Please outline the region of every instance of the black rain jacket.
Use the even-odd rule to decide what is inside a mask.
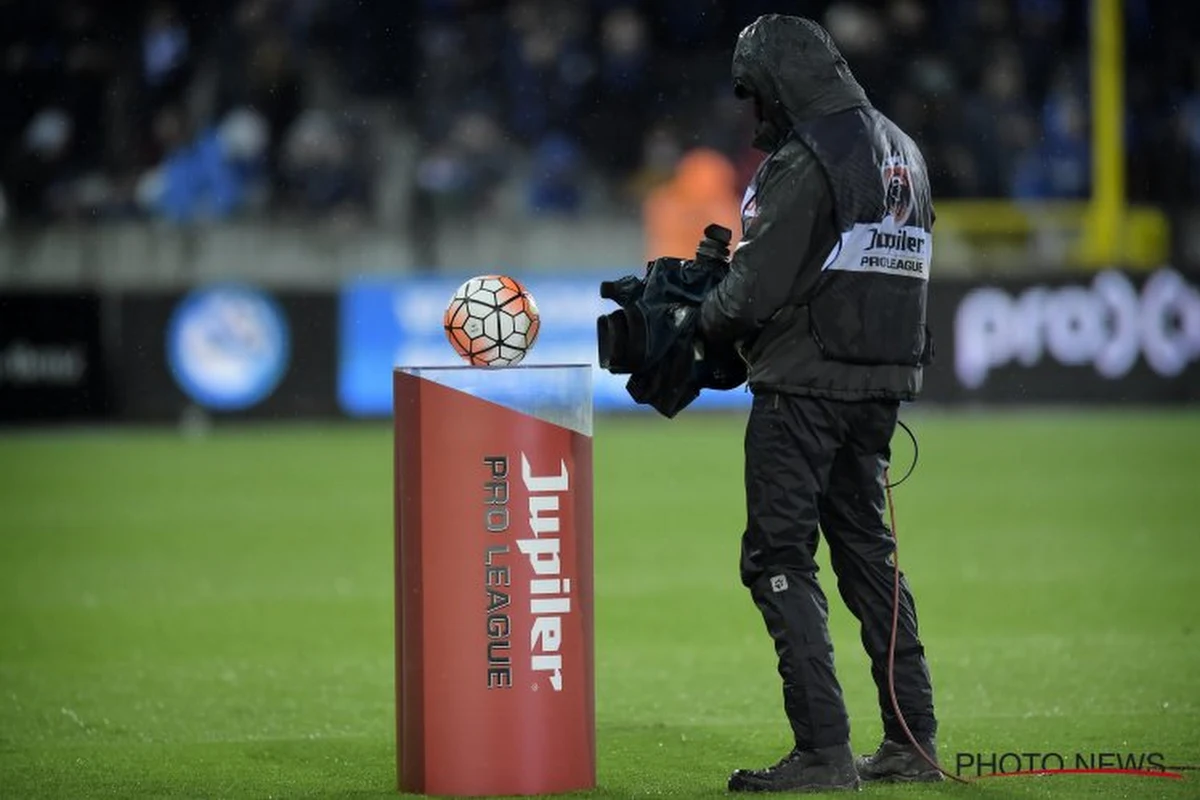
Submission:
[[[913,141],[873,107],[827,33],[816,23],[797,17],[770,15],[759,18],[740,33],[733,58],[734,87],[739,96],[754,99],[758,121],[754,145],[768,154],[743,199],[743,238],[732,255],[729,273],[704,300],[700,314],[700,334],[709,343],[734,343],[747,362],[750,389],[849,400],[913,400],[921,390],[922,368],[932,357],[931,338],[924,322],[933,212],[925,164]]]

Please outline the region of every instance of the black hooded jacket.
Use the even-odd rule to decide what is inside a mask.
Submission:
[[[706,342],[736,343],[747,362],[749,386],[755,391],[777,391],[847,400],[912,400],[920,392],[923,366],[932,354],[925,313],[933,212],[924,162],[913,141],[871,106],[828,34],[816,23],[797,17],[770,15],[761,17],[740,33],[733,59],[734,88],[741,97],[754,99],[758,121],[754,146],[769,153],[747,191],[742,210],[744,234],[732,257],[729,275],[704,299],[699,327]]]

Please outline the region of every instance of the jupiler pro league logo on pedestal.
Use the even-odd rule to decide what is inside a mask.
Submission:
[[[255,406],[270,396],[286,373],[290,356],[290,337],[286,318],[281,308],[266,294],[250,287],[230,284],[196,290],[184,298],[174,312],[167,329],[167,351],[169,367],[180,388],[198,405],[213,411],[239,411]]]

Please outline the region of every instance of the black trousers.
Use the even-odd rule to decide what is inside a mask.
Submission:
[[[871,662],[886,737],[906,742],[891,705],[887,682],[887,655],[892,619],[895,539],[883,519],[886,509],[883,473],[890,457],[890,441],[898,420],[898,404],[882,402],[851,403],[780,394],[760,394],[755,396],[745,437],[745,481],[748,521],[742,540],[741,573],[775,643],[786,711],[800,750],[849,743],[849,723],[834,665],[833,650],[827,624],[828,604],[817,578],[818,527],[825,535],[840,594],[849,610],[861,622],[861,640]],[[902,576],[895,667],[897,700],[911,731],[923,742],[937,734],[930,677],[918,633],[916,611],[906,580]]]

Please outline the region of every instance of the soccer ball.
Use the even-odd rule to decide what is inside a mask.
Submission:
[[[485,275],[469,279],[456,290],[444,314],[444,328],[450,344],[463,359],[475,366],[505,366],[519,363],[535,343],[540,327],[540,319],[535,301],[522,284],[509,276]]]

